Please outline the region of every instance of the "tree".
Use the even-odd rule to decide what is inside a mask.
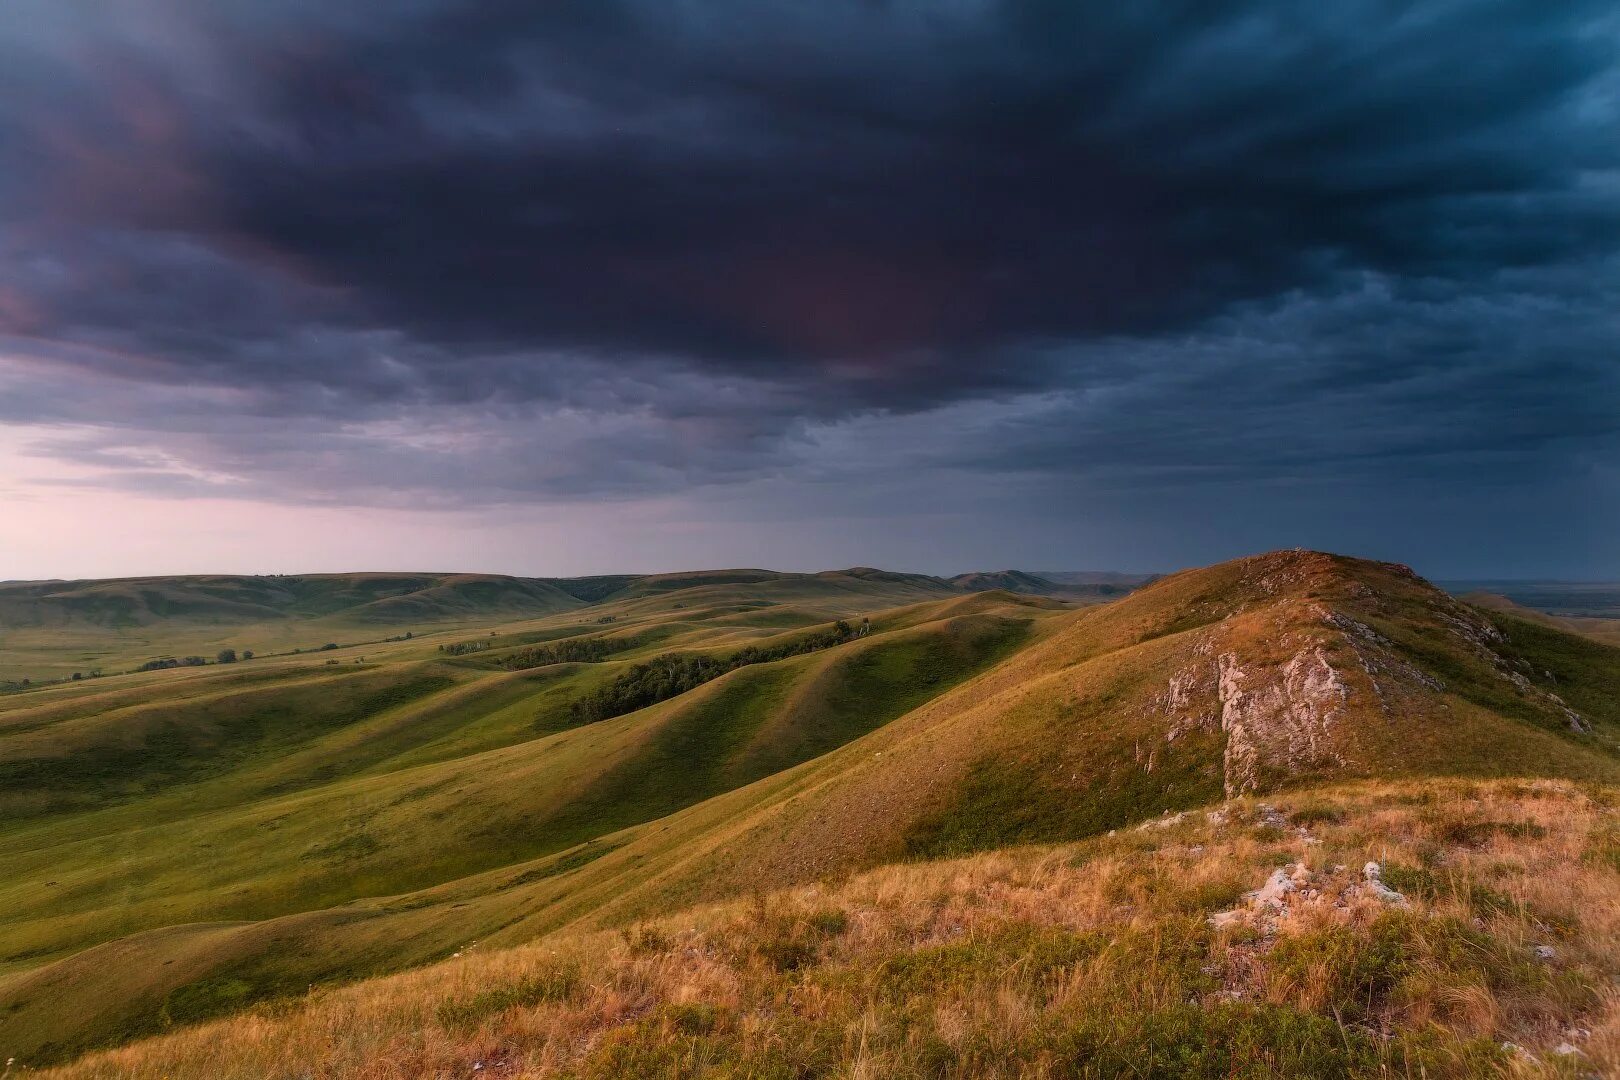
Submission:
[[[246,660],[251,660],[254,656],[254,652],[251,650],[244,650],[241,654],[241,659]]]
[[[222,664],[233,663],[237,661],[237,654],[234,648],[227,647],[219,650],[216,656],[217,662]]]

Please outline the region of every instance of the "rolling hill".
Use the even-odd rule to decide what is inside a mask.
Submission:
[[[1533,893],[1525,868],[1569,850],[1598,850],[1579,888],[1614,899],[1603,830],[1620,780],[1620,651],[1548,626],[1461,603],[1398,566],[1290,550],[1167,576],[1111,603],[1077,608],[1025,592],[979,592],[869,570],[805,576],[735,571],[620,584],[603,600],[461,640],[426,639],[248,665],[150,673],[0,700],[0,1050],[38,1064],[253,1007],[257,1018],[87,1061],[80,1075],[165,1074],[207,1052],[209,1075],[298,1075],[316,1066],[314,1031],[335,1031],[383,1059],[339,1067],[337,1075],[423,1075],[501,1060],[511,1074],[689,1075],[704,1061],[748,1074],[768,1044],[841,1072],[939,1057],[933,1075],[990,1075],[1019,1061],[1105,1062],[1141,1037],[1180,1055],[1208,1039],[1251,1039],[1258,1070],[1163,1071],[1154,1075],[1340,1075],[1394,1065],[1450,1076],[1510,1035],[1547,1045],[1551,1018],[1593,1026],[1616,955],[1603,918],[1567,917],[1565,939],[1584,951],[1557,993],[1430,1030],[1399,1010],[1392,975],[1370,997],[1353,988],[1290,995],[1290,968],[1269,966],[1278,926],[1253,924],[1264,948],[1206,925],[1285,857],[1302,859],[1317,896],[1361,881],[1345,927],[1301,909],[1299,930],[1329,933],[1326,956],[1298,960],[1318,985],[1378,934],[1415,935],[1422,949],[1497,949],[1496,938],[1459,946],[1379,922],[1379,891],[1342,868],[1394,853],[1436,882],[1419,899],[1447,917],[1477,915],[1447,850],[1461,850],[1482,888]],[[965,1003],[1030,956],[1072,981],[1140,948],[1122,1021],[1066,1044],[1038,1018],[1053,1007],[1045,975],[1002,989],[1025,998],[1016,1046],[976,1042],[995,1022]],[[1575,813],[1591,827],[1516,850],[1514,867],[1491,869],[1492,813],[1550,822]],[[1085,880],[1097,889],[1080,940],[1048,940],[1046,911]],[[1340,1071],[1286,1071],[1284,1045],[1323,1039]],[[1520,905],[1486,926],[1505,943],[1547,921]],[[645,980],[697,955],[720,965],[688,985]],[[1488,809],[1425,818],[1440,791]],[[547,990],[551,948],[585,965]],[[246,1031],[255,1023],[284,1049],[271,1069]],[[325,988],[426,964],[441,966],[344,992]],[[1414,807],[1408,832],[1389,831],[1389,801]],[[1548,836],[1540,824],[1499,835],[1521,846]],[[1067,1022],[1103,1013],[1081,990]],[[1452,826],[1482,843],[1427,839]],[[650,703],[607,716],[600,702]],[[918,981],[889,988],[896,963]],[[982,893],[978,913],[946,916]]]
[[[951,579],[859,567],[815,573],[788,573],[752,568],[645,575],[610,575],[575,578],[522,578],[499,575],[400,573],[163,577],[76,581],[0,582],[0,687],[126,672],[149,661],[193,656],[210,661],[221,648],[252,651],[259,657],[334,644],[377,644],[403,634],[442,634],[535,619],[587,606],[681,594],[683,603],[801,603],[829,615],[863,612],[882,601],[895,605],[996,588],[1031,594],[1086,596],[1013,571]]]
[[[1057,583],[1016,569],[990,572],[974,572],[957,575],[949,579],[951,585],[966,591],[1002,590],[1008,592],[1039,595],[1048,595],[1061,591]]]

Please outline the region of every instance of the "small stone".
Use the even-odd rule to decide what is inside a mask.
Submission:
[[[1562,1056],[1582,1055],[1581,1051],[1571,1043],[1562,1042],[1552,1050],[1552,1054]]]
[[[1534,950],[1536,957],[1544,961],[1552,961],[1556,956],[1556,951],[1552,946],[1546,945],[1537,945]]]

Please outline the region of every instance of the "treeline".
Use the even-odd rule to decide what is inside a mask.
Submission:
[[[182,667],[206,666],[209,662],[204,656],[192,655],[181,658],[166,657],[147,661],[133,670],[141,672]],[[239,658],[238,652],[233,648],[227,647],[216,652],[215,663],[222,664],[236,663]],[[243,650],[240,655],[240,660],[252,660],[256,654],[251,650]],[[74,679],[80,678],[80,674],[75,672]],[[99,671],[92,674],[99,675]]]
[[[635,645],[635,640],[607,640],[598,638],[565,639],[551,643],[529,647],[504,656],[497,663],[509,670],[518,670],[569,662],[598,662],[613,654]]]
[[[768,647],[749,646],[724,657],[673,653],[661,655],[631,668],[605,685],[573,703],[570,708],[572,718],[579,723],[593,722],[627,714],[679,695],[740,667],[769,662],[817,651],[849,641],[860,634],[841,619],[830,630],[790,642]]]
[[[205,666],[208,662],[205,657],[192,655],[181,658],[163,658],[150,660],[142,664],[134,670],[140,672],[158,670],[187,666]]]
[[[599,662],[614,653],[626,650],[640,643],[634,637],[609,640],[598,638],[577,638],[527,647],[498,658],[493,663],[508,670],[520,670],[567,662]],[[450,656],[470,655],[489,650],[494,646],[492,640],[474,640],[439,645],[439,650]]]
[[[452,656],[460,656],[488,650],[491,646],[489,640],[473,640],[438,645],[438,650]]]

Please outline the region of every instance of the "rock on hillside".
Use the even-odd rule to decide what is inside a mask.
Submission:
[[[1356,561],[1314,552],[1278,552],[1230,563],[1241,606],[1218,622],[1194,632],[1185,656],[1152,704],[1167,721],[1167,741],[1200,727],[1224,734],[1223,775],[1227,795],[1250,791],[1303,774],[1334,770],[1379,771],[1378,753],[1388,742],[1365,730],[1368,725],[1397,729],[1448,709],[1446,680],[1434,668],[1460,667],[1462,694],[1487,690],[1492,679],[1530,711],[1562,723],[1574,734],[1590,734],[1590,725],[1554,691],[1532,683],[1533,667],[1512,652],[1503,634],[1485,616],[1417,577],[1407,566]]]

